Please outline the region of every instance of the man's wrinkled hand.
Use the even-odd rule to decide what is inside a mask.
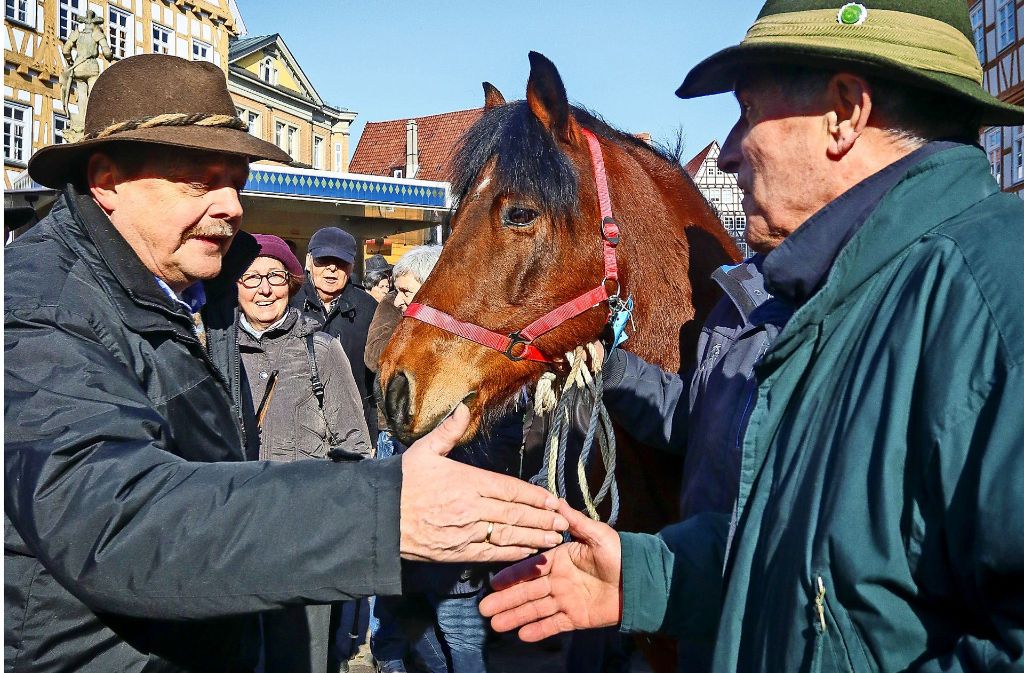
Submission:
[[[484,598],[480,605],[481,614],[490,618],[494,630],[502,632],[519,628],[519,638],[530,643],[567,631],[611,626],[621,622],[621,548],[618,534],[606,524],[592,520],[571,508],[563,500],[559,510],[569,522],[569,531],[575,540],[503,570],[491,581],[495,592]]]
[[[564,516],[558,513],[559,501],[543,489],[514,478],[468,466],[445,457],[465,431],[469,421],[469,410],[461,404],[446,421],[407,449],[402,458],[403,479],[401,496],[400,549],[402,558],[448,562],[515,561],[560,543],[568,524]]]

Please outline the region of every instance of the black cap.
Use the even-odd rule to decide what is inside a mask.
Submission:
[[[315,232],[311,238],[308,247],[308,253],[314,257],[334,257],[348,263],[353,263],[356,255],[356,240],[351,234],[337,227],[326,227]]]
[[[365,260],[365,268],[367,272],[380,270],[390,271],[393,267],[386,259],[383,255],[375,254]]]

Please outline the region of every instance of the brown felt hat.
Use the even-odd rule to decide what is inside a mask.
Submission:
[[[233,101],[228,91],[224,72],[212,63],[159,54],[149,54],[130,57],[114,63],[99,76],[89,96],[84,125],[84,137],[80,142],[47,146],[33,153],[27,170],[35,182],[58,189],[77,178],[90,154],[109,142],[136,142],[182,148],[245,156],[252,160],[263,159],[286,163],[292,161],[289,155],[271,143],[258,139],[247,132],[245,123],[237,117]]]

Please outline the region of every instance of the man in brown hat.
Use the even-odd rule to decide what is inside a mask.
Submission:
[[[47,147],[35,154],[28,169],[34,180],[62,191],[50,215],[5,251],[5,669],[25,671],[250,671],[257,662],[257,612],[279,607],[401,592],[400,557],[452,561],[517,559],[556,542],[566,523],[544,490],[443,458],[466,428],[468,411],[457,407],[448,421],[401,457],[386,461],[265,463],[255,461],[258,438],[250,400],[242,396],[235,329],[236,279],[259,252],[252,237],[239,231],[243,212],[238,198],[252,159],[288,160],[283,151],[248,134],[235,112],[222,71],[208,63],[146,54],[121,61],[106,70],[95,85],[81,143]]]
[[[563,506],[574,541],[507,569],[492,582],[498,590],[481,607],[498,630],[518,629],[527,641],[574,629],[619,625],[625,632],[660,632],[712,646],[714,671],[1024,671],[1024,438],[1024,277],[1015,254],[1024,249],[1024,203],[1000,191],[976,142],[981,125],[1024,124],[1024,111],[986,93],[963,0],[866,0],[860,4],[811,0],[769,0],[741,44],[722,51],[693,68],[676,94],[684,98],[734,90],[741,115],[722,148],[719,163],[743,188],[748,241],[763,257],[764,288],[795,311],[756,365],[756,384],[743,409],[748,421],[735,439],[740,455],[732,516],[705,512],[652,536],[618,533]],[[678,411],[673,403],[635,419],[668,425]],[[641,397],[656,406],[667,395]]]

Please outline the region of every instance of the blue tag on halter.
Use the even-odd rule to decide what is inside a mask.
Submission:
[[[626,332],[626,326],[630,321],[634,303],[631,294],[625,302],[620,302],[610,318],[610,323],[613,337],[610,351],[622,344],[630,338]]]

